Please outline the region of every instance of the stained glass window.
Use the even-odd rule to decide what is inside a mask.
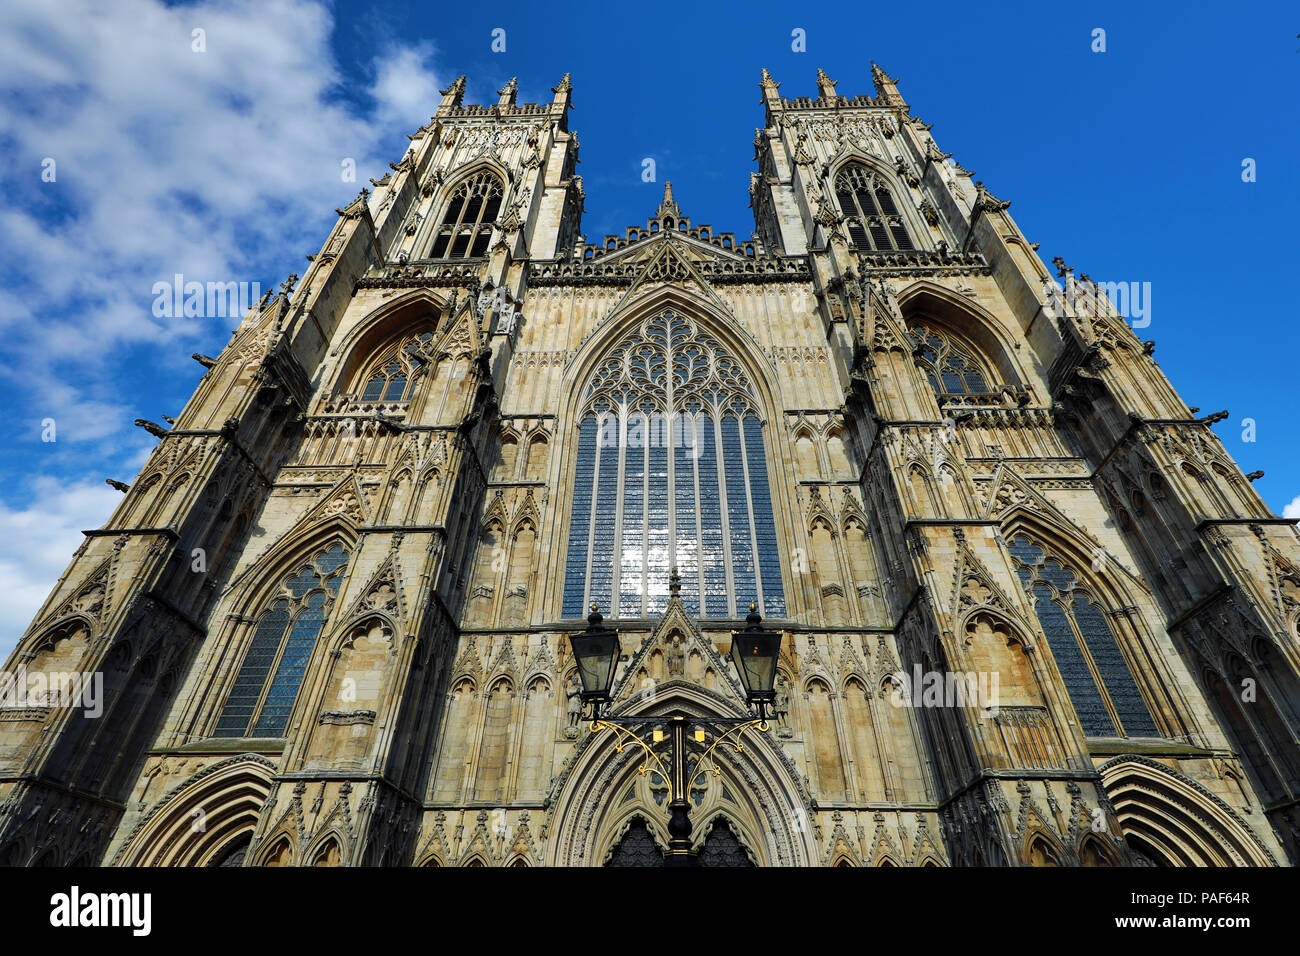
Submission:
[[[334,545],[297,570],[282,583],[281,592],[258,622],[252,641],[218,721],[215,735],[221,737],[277,737],[283,735],[315,644],[327,619],[341,582],[348,555],[340,545]]]
[[[563,601],[564,616],[581,616],[591,602],[624,618],[660,614],[669,600],[671,568],[678,568],[684,608],[705,617],[743,617],[753,600],[767,616],[785,617],[786,610],[767,471],[762,424],[746,374],[719,342],[686,317],[668,309],[649,318],[628,334],[598,366],[584,391]]]
[[[1036,613],[1086,736],[1160,736],[1154,721],[1101,608],[1077,582],[1074,572],[1024,535],[1017,535],[1009,545],[1020,579],[1034,599]]]
[[[433,331],[424,331],[407,338],[398,346],[383,353],[383,357],[376,362],[368,375],[361,376],[364,383],[360,398],[363,402],[396,402],[410,399],[413,395],[419,380],[430,360],[434,336]]]
[[[949,337],[926,326],[920,324],[913,326],[911,333],[916,346],[915,356],[936,394],[941,397],[954,394],[985,394],[991,391],[984,374],[972,355]]]

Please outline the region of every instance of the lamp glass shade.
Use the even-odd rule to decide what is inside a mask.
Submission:
[[[582,687],[582,699],[587,700],[608,700],[615,670],[621,649],[616,631],[600,628],[590,628],[585,631],[571,635],[570,642]]]
[[[731,651],[731,656],[750,702],[773,699],[776,670],[782,637],[781,632],[753,631],[734,633]]]

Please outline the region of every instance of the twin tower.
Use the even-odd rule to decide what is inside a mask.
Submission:
[[[942,151],[885,72],[873,66],[874,95],[843,96],[820,70],[815,95],[786,98],[765,70],[749,195],[755,226],[741,236],[693,223],[669,186],[647,221],[597,241],[581,233],[585,197],[566,74],[548,104],[518,104],[513,80],[490,105],[466,105],[460,77],[398,163],[345,208],[303,275],[248,311],[169,429],[144,423],[162,437],[107,524],[87,537],[5,668],[48,689],[83,674],[103,682],[100,714],[47,690],[0,709],[0,863],[9,865],[500,866],[656,864],[666,840],[665,781],[580,719],[570,641],[594,602],[621,636],[615,713],[740,716],[744,697],[726,653],[752,602],[783,639],[774,723],[690,793],[701,861],[742,866],[1288,865],[1300,859],[1300,545],[1294,525],[1271,514],[1197,410],[1185,405],[1107,294],[1062,264],[1053,277],[999,199]]]

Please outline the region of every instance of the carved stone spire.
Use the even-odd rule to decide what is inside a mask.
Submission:
[[[666,181],[663,198],[658,208],[656,217],[661,219],[667,216],[680,217],[681,213],[679,208],[673,197],[671,183]]]
[[[822,100],[829,101],[833,101],[836,96],[835,87],[837,82],[831,79],[820,67],[817,72],[817,82],[819,90],[819,95]]]
[[[497,91],[499,96],[498,107],[512,107],[516,105],[517,89],[518,91],[517,77],[512,77],[503,88]]]
[[[443,97],[439,109],[450,108],[459,108],[462,104],[466,83],[466,76],[462,74],[447,88],[440,91]]]
[[[557,85],[551,89],[554,95],[553,104],[562,108],[567,109],[571,107],[571,93],[572,89],[571,76],[569,73],[565,73]]]
[[[872,76],[878,99],[886,106],[903,106],[907,105],[896,87],[897,79],[891,79],[885,71],[875,63],[871,62]]]

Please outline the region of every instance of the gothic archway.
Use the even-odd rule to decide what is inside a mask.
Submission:
[[[165,796],[114,861],[116,865],[139,866],[230,866],[232,853],[237,847],[246,847],[255,829],[270,792],[274,764],[260,755],[242,754],[214,763]]]
[[[721,774],[692,789],[693,842],[697,853],[707,848],[718,859],[736,859],[737,848],[757,866],[807,866],[816,854],[809,828],[798,823],[808,817],[804,800],[790,766],[766,734],[748,730],[742,752],[723,746],[714,752]],[[607,730],[592,734],[584,727],[585,737],[563,775],[547,829],[555,836],[548,842],[546,866],[598,866],[607,863],[638,820],[657,846],[667,845],[665,787],[655,773],[638,773],[644,761],[639,748],[620,746],[615,734]],[[621,715],[660,716],[679,713],[697,716],[742,717],[739,708],[721,694],[677,678],[658,685],[652,700],[635,697],[617,710]]]
[[[1148,758],[1127,755],[1112,759],[1099,768],[1108,798],[1113,805],[1127,844],[1140,854],[1161,866],[1273,866],[1277,863],[1238,814],[1194,780]]]

